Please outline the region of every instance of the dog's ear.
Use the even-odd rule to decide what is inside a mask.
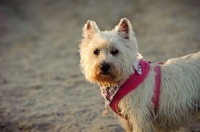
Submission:
[[[87,39],[91,39],[95,33],[99,32],[99,28],[98,27],[94,21],[88,20],[86,24],[84,25],[83,30],[83,37]]]
[[[124,18],[120,20],[119,24],[115,27],[115,31],[120,32],[118,33],[122,33],[122,37],[125,39],[129,39],[130,35],[130,31],[132,30],[132,27],[128,19],[126,18]]]

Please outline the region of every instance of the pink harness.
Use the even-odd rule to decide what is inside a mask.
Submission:
[[[114,96],[111,102],[110,101],[110,106],[115,113],[121,116],[122,116],[120,112],[118,110],[118,104],[121,99],[127,94],[138,87],[144,80],[146,77],[149,71],[150,67],[149,62],[147,61],[140,60],[139,63],[141,67],[142,73],[143,74],[138,74],[138,72],[136,72],[129,77],[123,85],[122,85]],[[160,67],[161,66],[157,65],[156,66],[154,70],[156,74],[155,77],[155,83],[154,96],[152,97],[152,101],[154,105],[155,111],[158,107],[159,100],[161,76]]]

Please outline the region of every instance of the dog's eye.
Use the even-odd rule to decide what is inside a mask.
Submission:
[[[94,52],[95,55],[99,55],[100,51],[99,49],[96,49]]]
[[[114,55],[118,54],[118,50],[114,49],[116,50],[111,50],[111,54]]]

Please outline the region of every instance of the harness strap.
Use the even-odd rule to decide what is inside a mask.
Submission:
[[[152,101],[154,105],[154,108],[155,112],[156,112],[159,105],[160,90],[161,82],[161,69],[159,65],[156,65],[155,69],[154,67],[155,74],[156,72],[155,79],[155,83],[154,96],[152,97]]]
[[[138,87],[138,85],[142,83],[147,75],[150,68],[149,63],[147,66],[146,64],[141,67],[144,67],[145,65],[146,69],[147,69],[145,73],[143,73],[143,76],[140,75],[135,72],[131,77],[127,79],[127,81],[123,84],[114,97],[111,103],[110,102],[110,106],[115,113],[124,118],[127,119],[127,117],[123,117],[120,112],[118,108],[118,104],[121,99],[127,94],[133,90]],[[155,73],[156,73],[155,77],[155,81],[154,96],[152,97],[152,101],[154,105],[155,112],[156,112],[159,105],[160,86],[161,82],[161,69],[159,65],[156,65],[154,69]],[[144,62],[148,63],[145,61],[140,60],[140,64],[144,63]],[[132,78],[134,78],[134,81],[132,81]],[[140,83],[135,83],[135,82],[139,82]],[[159,62],[158,64],[160,64]]]
[[[121,99],[130,92],[135,89],[143,82],[147,75],[149,71],[150,67],[149,63],[148,61],[140,60],[139,63],[142,69],[142,74],[137,74],[139,73],[135,71],[135,73],[130,76],[123,84],[119,89],[115,96],[114,97],[111,103],[110,102],[110,106],[114,112],[120,116],[122,116],[118,108],[118,104]]]

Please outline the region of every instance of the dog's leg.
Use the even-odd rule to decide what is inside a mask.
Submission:
[[[120,123],[125,131],[128,132],[132,132],[133,130],[131,125],[129,121],[119,116],[118,117],[118,118],[120,122]]]
[[[140,112],[135,112],[138,114],[133,115],[129,115],[129,123],[131,127],[132,125],[132,130],[133,128],[132,132],[156,132],[155,128],[151,119],[150,115],[146,114],[148,113],[144,114],[145,113],[141,114]]]

